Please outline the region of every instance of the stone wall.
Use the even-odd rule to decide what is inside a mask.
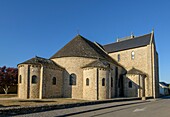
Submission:
[[[156,51],[155,61],[156,59],[155,64],[155,69],[156,73],[155,71],[156,77],[156,85],[155,83],[156,91],[156,97],[159,97],[160,96],[159,91],[159,60],[158,53]]]
[[[43,89],[41,89],[45,92],[41,93],[44,95],[41,97],[46,98],[61,97],[62,97],[63,93],[62,95],[63,83],[63,71],[59,69],[51,68],[44,68],[43,71]],[[56,84],[53,84],[53,80],[54,76],[56,79]]]
[[[146,73],[147,77],[146,79],[145,77],[145,96],[151,96],[155,95],[153,94],[155,87],[153,83],[153,77],[156,78],[156,74],[155,76],[153,76],[154,72],[155,74],[153,65],[155,66],[153,57],[155,57],[153,49],[153,47],[151,47],[151,44],[143,47],[141,47],[135,48],[121,51],[108,54],[111,56],[111,57],[118,61],[118,55],[119,53],[120,57],[119,63],[123,65],[126,69],[127,71],[133,68],[133,67],[140,70],[145,73]],[[134,52],[134,60],[132,57],[132,52]],[[157,77],[157,81],[154,81],[157,83],[159,81]]]
[[[18,97],[21,98],[26,99],[31,98],[33,99],[38,98],[42,99],[43,98],[60,97],[62,97],[63,75],[62,70],[53,68],[49,68],[44,66],[38,65],[31,65],[23,64],[18,66],[19,73],[18,76]],[[55,77],[56,77],[56,85],[53,85],[52,82],[52,78]],[[38,77],[37,78],[35,82],[32,81],[32,77],[34,76]],[[20,76],[22,77],[21,80],[22,80],[20,83]],[[42,84],[41,82],[42,80]]]
[[[115,70],[116,72],[115,68],[117,67],[113,66],[112,65],[112,69],[110,75],[110,88],[111,86],[110,91],[111,92],[110,95],[111,95],[110,98],[114,98],[116,95],[116,78],[117,80],[116,75],[116,74]],[[112,81],[111,82],[111,80],[112,80]],[[112,83],[112,84],[111,85],[111,83]]]
[[[108,69],[100,68],[99,69],[99,74],[98,79],[99,77],[99,83],[98,81],[99,85],[98,83],[99,87],[99,100],[104,99],[108,99],[112,97],[108,95],[112,92],[109,92],[110,84],[110,80],[111,82],[109,75],[109,70]],[[103,83],[102,82],[104,79],[104,86],[102,86]]]
[[[27,89],[28,83],[28,65],[19,65],[18,68],[18,80],[19,78],[18,83],[18,97],[20,98],[24,98],[25,100],[28,96],[28,87]],[[21,82],[20,80],[19,76],[20,77],[21,75]]]
[[[125,94],[126,97],[139,97],[139,75],[126,75],[127,77],[125,84],[126,89]],[[132,82],[132,87],[129,87],[129,82]]]
[[[32,98],[39,98],[39,94],[40,80],[41,79],[40,74],[40,70],[42,68],[38,65],[30,65],[22,64],[24,65],[19,65],[18,68],[19,72],[18,73],[18,94],[19,98],[25,98],[23,99]],[[37,80],[36,82],[38,83],[32,83],[32,77],[33,75],[37,76]],[[20,76],[22,77],[20,82]]]
[[[40,72],[41,66],[35,65],[31,65],[30,68],[30,89],[29,98],[39,98],[40,83],[40,79],[41,79],[40,75],[41,73]],[[32,78],[34,76],[38,77],[37,78],[37,79],[36,83],[33,83]]]
[[[116,60],[118,60],[117,55],[118,57],[118,53],[120,55],[120,59],[119,63],[123,65],[126,69],[127,71],[133,68],[133,67],[142,71],[148,75],[149,77],[145,79],[146,85],[145,89],[146,91],[146,96],[152,96],[152,82],[151,65],[151,55],[150,46],[145,46],[143,47],[135,48],[127,50],[120,51],[118,52],[110,53],[109,55]],[[134,59],[132,59],[132,52],[136,53],[134,55]]]
[[[115,97],[115,77],[114,70],[112,70],[101,68],[85,68],[83,74],[83,99],[92,100],[96,100],[109,99]],[[86,84],[87,77],[89,80],[89,86],[87,85]],[[102,86],[102,81],[104,77],[104,86]],[[114,81],[111,81],[111,77],[112,79]],[[112,86],[111,84],[112,82]]]
[[[97,100],[97,68],[85,68],[83,72],[83,99],[88,100]],[[89,85],[86,85],[86,81],[88,77],[89,81]]]
[[[63,76],[64,83],[63,88],[64,86],[63,95],[66,98],[73,98],[82,99],[83,97],[83,68],[81,68],[88,64],[96,60],[96,59],[80,57],[61,57],[63,58],[59,58],[51,59],[55,62],[64,68],[65,68],[66,71],[64,73],[64,78]],[[69,78],[70,80],[70,74],[72,74],[73,72],[76,76],[76,85],[70,85],[69,82],[70,84]]]

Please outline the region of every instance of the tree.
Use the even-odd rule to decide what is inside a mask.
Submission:
[[[5,66],[1,67],[0,68],[0,85],[3,89],[5,93],[6,94],[7,94],[10,87],[10,86],[15,85],[17,84],[18,80],[18,69],[16,68],[12,68],[8,67],[8,68]]]

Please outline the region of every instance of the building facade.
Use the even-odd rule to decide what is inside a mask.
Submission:
[[[118,42],[106,45],[103,46],[95,42],[94,43],[79,35],[74,38],[67,44],[50,58],[48,59],[43,58],[39,57],[35,57],[22,63],[18,64],[19,73],[18,88],[18,94],[19,98],[27,99],[30,98],[54,98],[58,97],[80,99],[91,100],[95,100],[108,99],[118,97],[158,97],[159,93],[159,86],[158,61],[158,56],[154,39],[154,32],[143,36],[127,38],[123,40],[119,40]]]

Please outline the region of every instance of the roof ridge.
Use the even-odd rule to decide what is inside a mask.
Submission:
[[[108,51],[108,53],[120,51],[134,48],[145,46],[150,44],[150,40],[151,40],[152,33],[150,33],[140,36],[138,36],[134,38],[118,42],[111,43],[106,45],[103,45],[104,48],[107,53]]]
[[[138,72],[138,74],[141,74],[146,75],[148,74],[134,67],[132,67],[129,71],[128,69],[128,73],[131,74],[131,72],[135,72],[133,71]]]
[[[102,56],[98,53],[99,52],[95,50],[93,46],[94,45],[96,45],[94,43],[84,37],[80,35],[78,35],[76,36],[62,48],[51,57],[49,58],[51,59],[56,58],[57,54],[59,54],[60,52],[60,54],[64,52],[66,48],[76,41],[77,39],[77,41],[80,40],[81,40],[80,43],[82,41],[84,43],[81,43],[85,46],[87,46],[86,49],[88,47],[91,51],[96,52],[94,53],[98,56]],[[65,56],[63,55],[59,55],[62,57],[69,57],[67,55]],[[85,49],[84,47],[83,51]]]
[[[48,60],[50,60],[50,59],[38,56],[36,56],[32,58],[35,58]]]
[[[111,65],[108,64],[110,63],[105,60],[97,59],[94,61],[93,61],[90,63],[82,67],[82,68],[93,67],[100,67],[107,68]]]
[[[149,35],[153,33],[149,33],[147,34],[146,34],[134,37],[134,38],[127,39],[127,40],[120,41],[116,42],[118,41],[115,42],[103,45],[103,46],[110,45],[115,43],[119,43],[131,40],[132,39],[143,37]]]
[[[84,37],[80,35],[78,35],[75,37],[62,48],[57,52],[49,59],[52,59],[66,57],[79,57],[90,58],[97,59],[99,58],[104,59],[118,66],[122,66],[121,67],[123,66],[119,64],[112,58],[100,48],[93,42],[92,42]]]

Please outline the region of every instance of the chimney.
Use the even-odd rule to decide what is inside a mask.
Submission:
[[[134,38],[134,35],[132,31],[131,34],[131,39]]]

